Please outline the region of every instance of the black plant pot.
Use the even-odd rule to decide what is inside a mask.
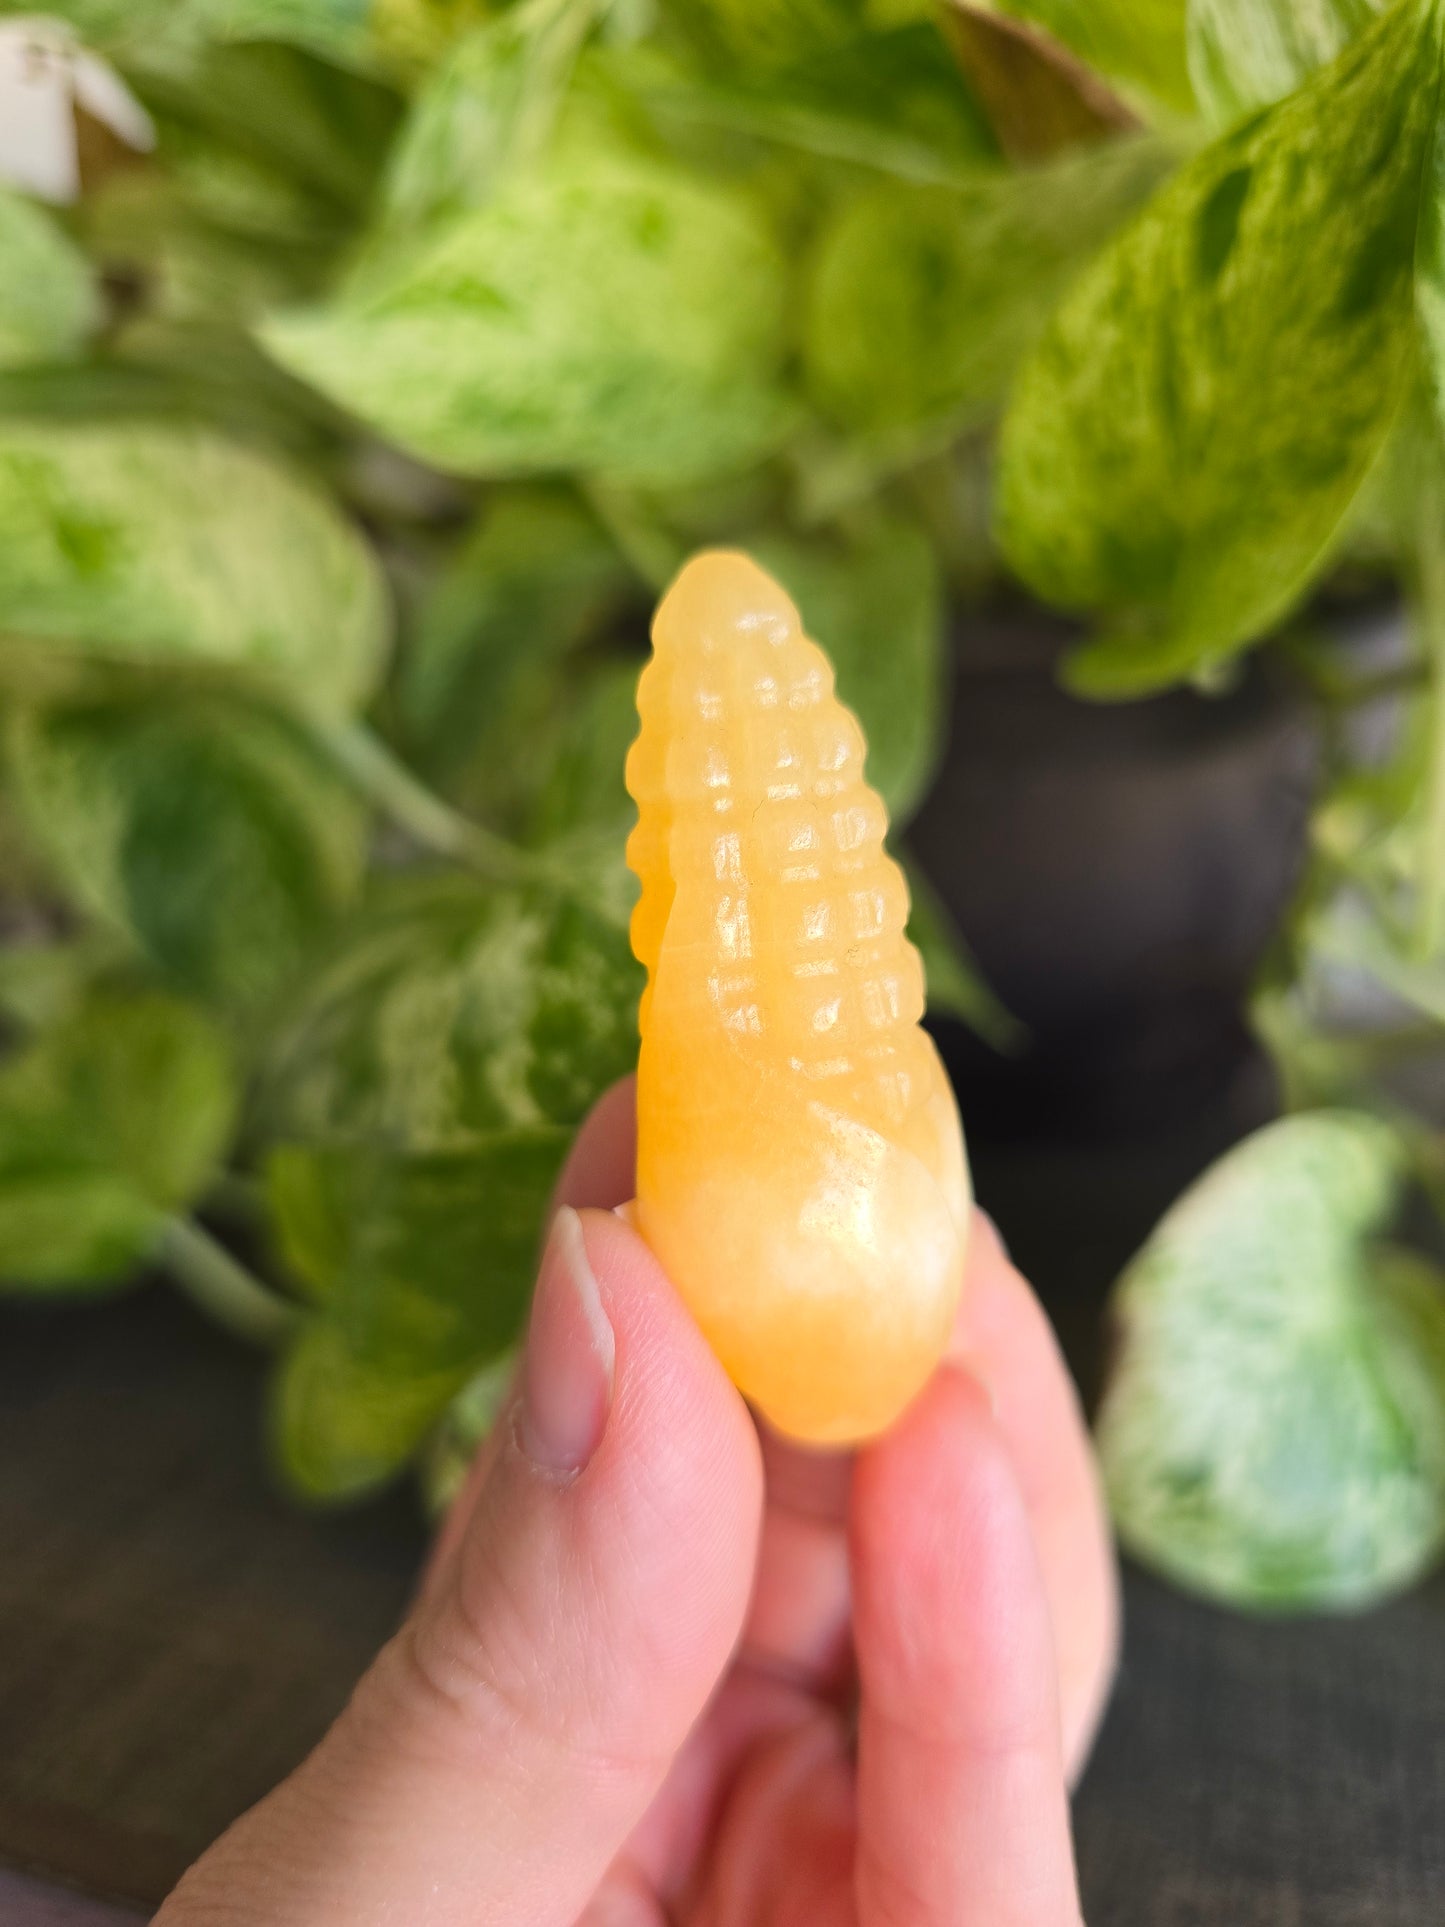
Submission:
[[[1128,704],[1088,704],[1061,691],[1054,670],[1070,631],[1039,612],[1010,609],[960,619],[949,754],[909,841],[974,949],[991,984],[1030,1033],[1019,1053],[1001,1057],[957,1024],[939,1024],[939,1043],[957,1083],[972,1143],[1094,1143],[1185,1129],[1202,1112],[1226,1104],[1246,1130],[1273,1107],[1269,1074],[1244,1024],[1244,995],[1299,880],[1317,755],[1312,723],[1298,696],[1255,664],[1226,696],[1207,697],[1187,690]]]

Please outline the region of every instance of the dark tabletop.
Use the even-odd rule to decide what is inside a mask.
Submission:
[[[409,1490],[345,1517],[307,1517],[274,1491],[259,1440],[260,1365],[158,1287],[112,1303],[50,1309],[0,1306],[0,1862],[61,1885],[131,1903],[155,1903],[189,1859],[308,1749],[402,1610],[424,1537]],[[1445,1920],[1445,1583],[1438,1581],[1360,1620],[1262,1623],[1202,1608],[1133,1571],[1128,1575],[1125,1664],[1113,1708],[1076,1805],[1085,1912],[1092,1927],[1439,1927]],[[1161,1205],[1213,1148],[1198,1138],[1145,1151],[998,1155],[980,1161],[979,1186],[1020,1260],[1037,1275],[1086,1388],[1098,1375],[1101,1290]],[[102,1915],[0,1874],[0,1921],[100,1927]]]

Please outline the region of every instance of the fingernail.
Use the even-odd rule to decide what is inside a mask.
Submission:
[[[636,1200],[631,1199],[613,1207],[613,1214],[632,1229],[638,1229],[638,1222]]]
[[[655,1907],[639,1894],[608,1887],[596,1895],[578,1922],[578,1927],[651,1927],[660,1918]]]
[[[542,1469],[552,1474],[575,1474],[588,1464],[605,1431],[613,1390],[615,1341],[587,1255],[578,1212],[563,1206],[555,1214],[543,1256],[531,1315],[522,1376],[522,1395],[518,1434],[523,1451]]]
[[[981,1206],[975,1206],[977,1212],[992,1234],[1003,1257],[1012,1262],[1008,1245],[991,1213],[986,1210]]]
[[[962,1351],[949,1354],[945,1361],[945,1369],[951,1370],[957,1378],[967,1383],[970,1387],[987,1406],[991,1418],[997,1421],[1000,1411],[998,1397],[993,1385],[983,1370],[976,1355]]]

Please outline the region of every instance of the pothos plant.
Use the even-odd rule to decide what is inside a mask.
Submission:
[[[1100,1429],[1116,1514],[1128,1543],[1190,1584],[1247,1604],[1357,1603],[1415,1574],[1445,1542],[1445,1300],[1424,1262],[1371,1244],[1411,1175],[1435,1179],[1438,1142],[1419,1073],[1445,1041],[1445,494],[1438,392],[1445,352],[1445,175],[1436,154],[1443,29],[1437,0],[992,0],[71,0],[41,19],[0,0],[0,604],[4,743],[0,1276],[16,1294],[101,1293],[161,1270],[237,1331],[276,1348],[272,1428],[285,1476],[314,1500],[357,1497],[423,1455],[439,1494],[493,1406],[522,1317],[539,1221],[573,1127],[636,1051],[622,764],[649,601],[692,546],[742,542],[789,585],[863,721],[900,844],[939,753],[947,618],[1001,575],[1085,620],[1061,674],[1082,699],[1126,699],[1184,681],[1218,689],[1265,643],[1318,702],[1326,748],[1311,866],[1257,998],[1292,1114],[1238,1149],[1168,1218],[1120,1286],[1124,1342]],[[1388,663],[1363,665],[1310,621],[1315,591],[1343,568],[1398,577],[1414,612]],[[913,916],[933,999],[1003,1043],[1010,1028],[919,876]]]

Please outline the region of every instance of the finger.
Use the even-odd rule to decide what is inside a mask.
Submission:
[[[854,1457],[854,1452],[803,1446],[790,1441],[759,1419],[758,1426],[768,1500],[793,1514],[841,1526],[846,1523]]]
[[[740,1655],[740,1664],[810,1694],[838,1695],[851,1677],[851,1613],[845,1521],[853,1454],[821,1451],[791,1445],[758,1419],[766,1495],[756,1581]]]
[[[825,1696],[839,1694],[851,1676],[850,1595],[846,1534],[841,1526],[790,1512],[769,1503],[763,1517],[756,1584],[745,1627],[741,1663],[804,1691]]]
[[[635,1164],[635,1077],[627,1076],[617,1082],[596,1102],[583,1123],[563,1165],[554,1191],[554,1204],[585,1208],[611,1209],[633,1196]],[[483,1442],[461,1488],[453,1500],[437,1534],[420,1584],[428,1591],[445,1570],[460,1543],[490,1469],[498,1438],[495,1429]]]
[[[625,1861],[666,1906],[677,1909],[680,1918],[695,1918],[683,1902],[694,1892],[723,1810],[747,1760],[780,1737],[818,1716],[817,1702],[784,1683],[735,1666],[729,1671],[703,1717],[676,1758],[663,1789],[628,1842]]]
[[[732,1788],[708,1864],[695,1910],[687,1916],[719,1927],[855,1927],[854,1893],[855,1801],[847,1735],[837,1714],[814,1708],[809,1715],[777,1733],[753,1750]]]
[[[160,1917],[165,1923],[255,1921],[257,1883],[264,1880],[267,1927],[335,1920],[362,1927],[423,1918],[429,1927],[572,1927],[652,1798],[731,1654],[747,1607],[762,1496],[756,1438],[744,1408],[641,1240],[613,1215],[562,1211],[548,1243],[534,1306],[520,1393],[464,1540],[448,1570],[363,1681],[347,1711],[308,1763],[203,1860]]]
[[[1025,1281],[1010,1264],[990,1219],[976,1211],[968,1249],[967,1271],[951,1351],[988,1383],[999,1404],[1003,1430],[1017,1462],[1056,1619],[1067,1759],[1078,1764],[1087,1750],[1111,1677],[1118,1622],[1115,1571],[1087,1438],[1076,1396],[1046,1318]],[[853,1468],[853,1454],[793,1446],[760,1422],[767,1495],[757,1589],[744,1642],[744,1658],[812,1691],[832,1692],[848,1674],[850,1620],[845,1523]]]
[[[856,1638],[861,1690],[858,1766],[858,1902],[861,1927],[1079,1927],[1049,1615],[1029,1521],[1007,1448],[980,1388],[951,1368],[942,1372],[892,1435],[860,1454],[855,1472],[851,1525]]]
[[[952,1350],[989,1389],[999,1430],[1005,1439],[1029,1515],[1050,1608],[1058,1667],[1066,1768],[1072,1782],[1086,1757],[1105,1704],[1116,1664],[1120,1618],[1118,1574],[1094,1459],[1078,1397],[1047,1318],[1029,1286],[1011,1262],[989,1218],[975,1212],[967,1278]]]
[[[636,1077],[630,1074],[613,1085],[597,1100],[580,1128],[560,1174],[556,1189],[556,1202],[578,1208],[614,1209],[633,1197],[635,1189],[636,1145]]]
[[[667,1927],[666,1915],[650,1884],[629,1864],[623,1863],[612,1870],[578,1922],[576,1927]]]

